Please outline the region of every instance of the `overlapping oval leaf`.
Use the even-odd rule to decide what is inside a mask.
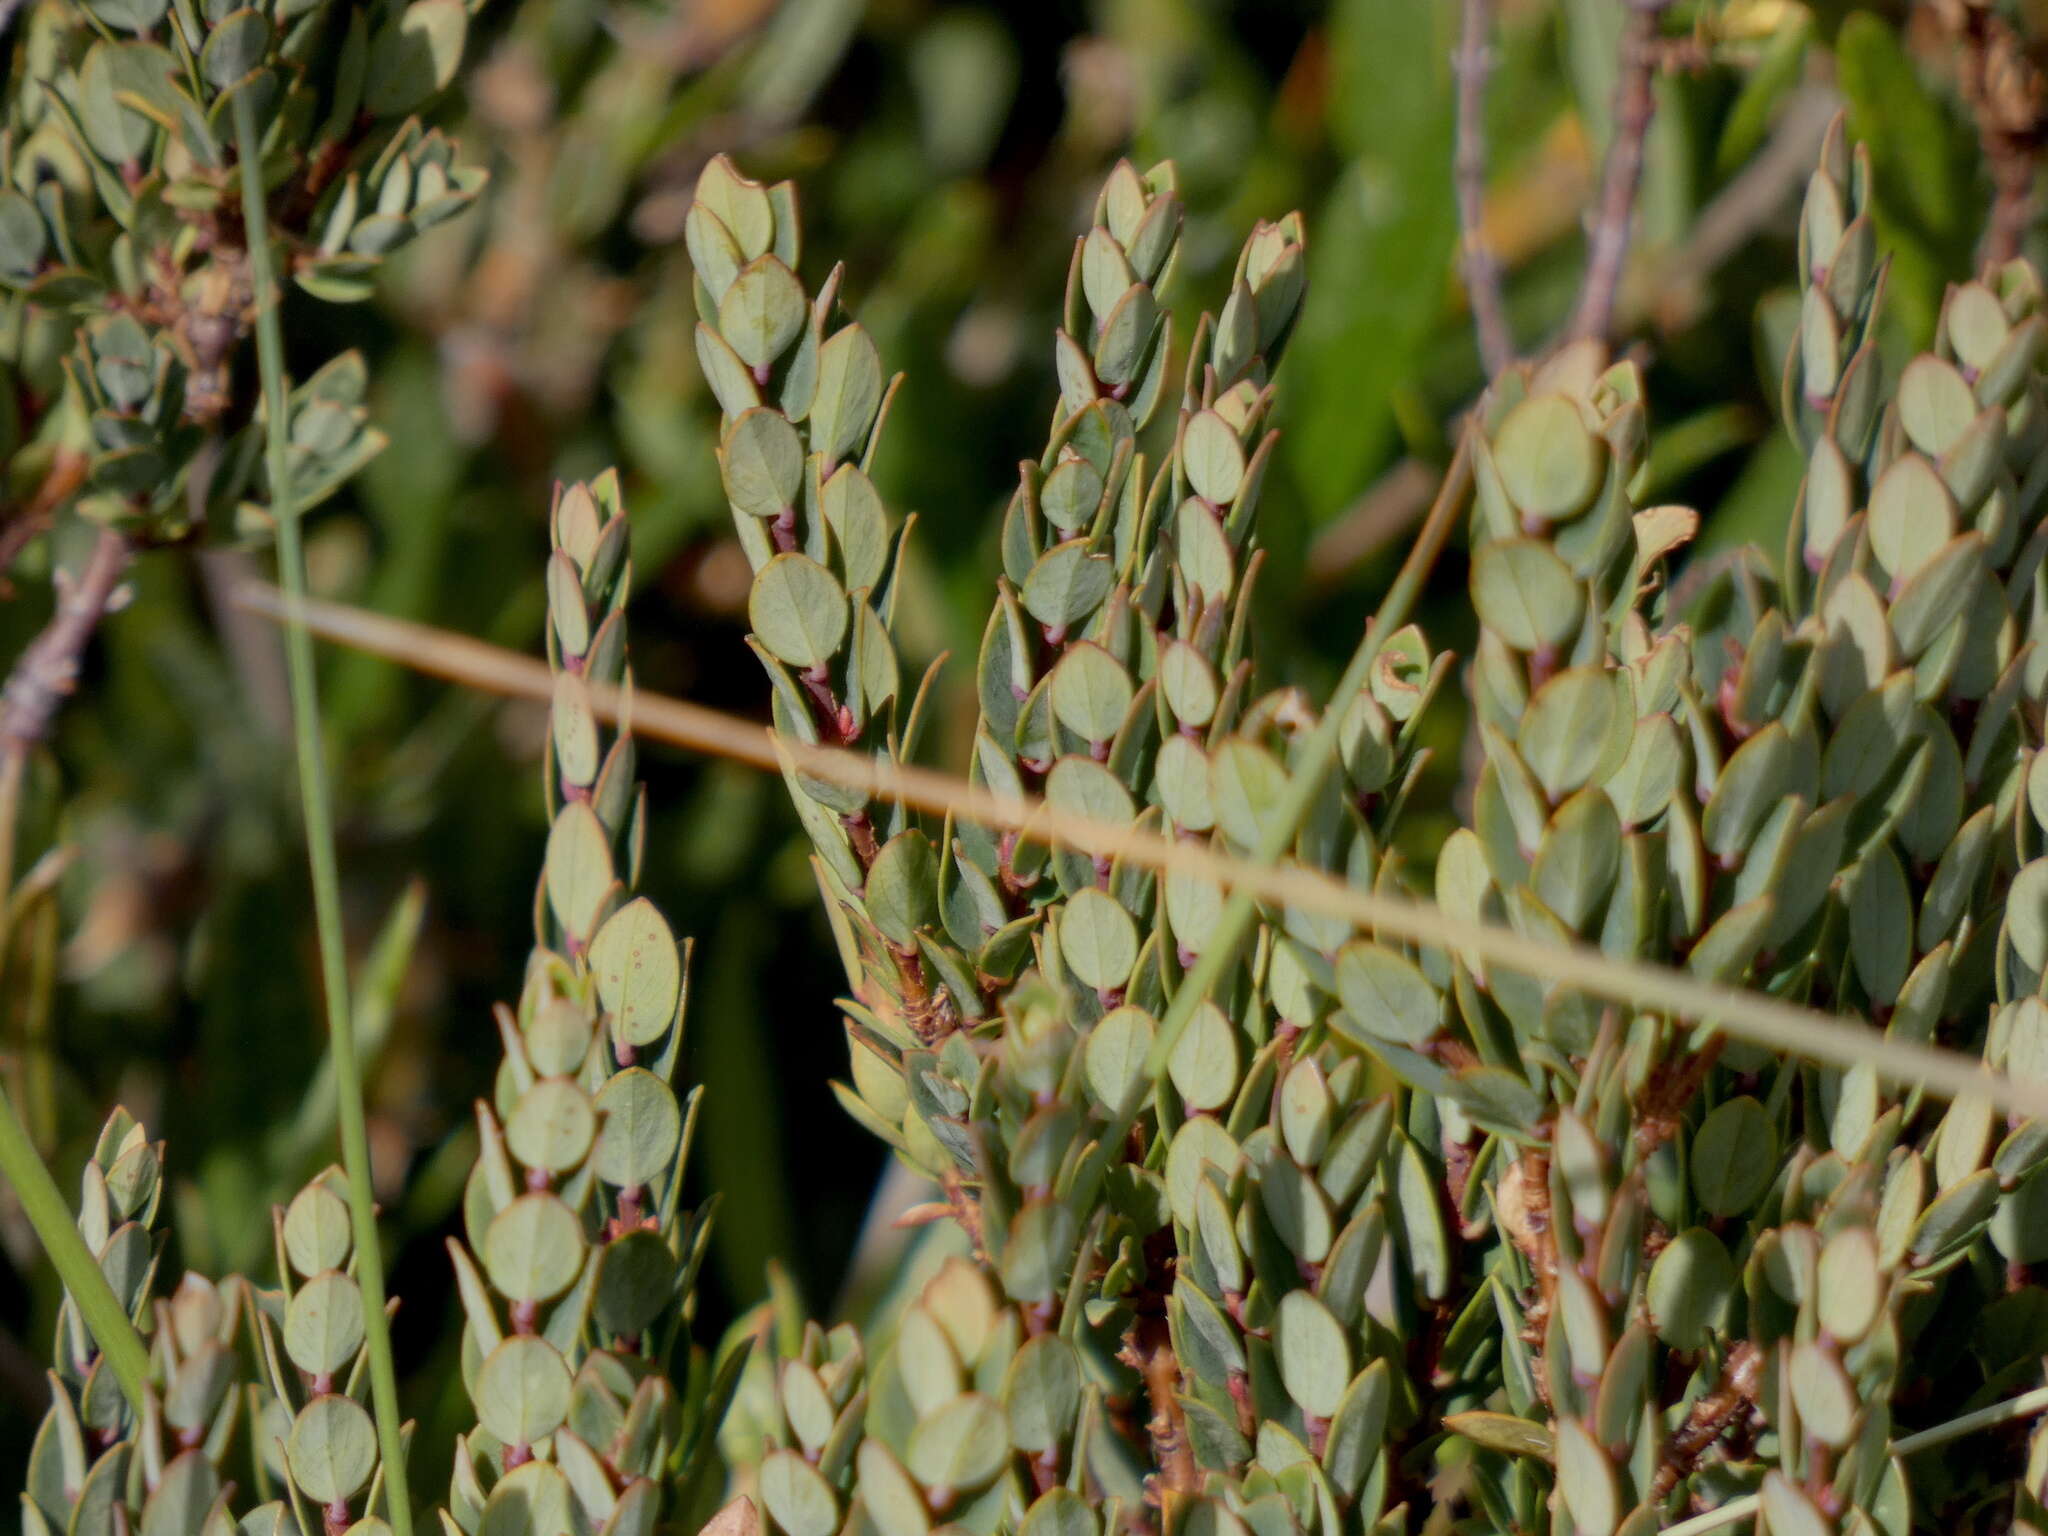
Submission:
[[[479,1422],[506,1446],[529,1446],[548,1437],[565,1421],[570,1407],[571,1381],[568,1367],[552,1344],[537,1335],[516,1335],[505,1339],[481,1362],[473,1391]]]
[[[303,1276],[311,1277],[323,1271],[339,1269],[346,1263],[352,1246],[352,1226],[346,1201],[323,1181],[316,1181],[304,1187],[286,1209],[284,1224],[285,1250],[293,1267]]]
[[[1560,394],[1537,394],[1517,405],[1501,423],[1493,438],[1492,454],[1505,490],[1527,523],[1538,525],[1573,518],[1589,504],[1599,486],[1605,459],[1604,446],[1589,432],[1575,404]]]
[[[660,1040],[674,1023],[680,1003],[682,983],[680,954],[671,929],[651,902],[642,896],[625,905],[604,922],[590,945],[589,962],[596,979],[600,1003],[613,1017],[613,1026],[622,1041],[637,1048]]]
[[[1546,543],[1533,539],[1519,538],[1484,543],[1474,554],[1471,575],[1472,599],[1480,621],[1518,651],[1531,652],[1562,645],[1577,631],[1583,609],[1583,592],[1571,571]]]
[[[1326,1420],[1336,1413],[1350,1380],[1350,1350],[1346,1332],[1323,1304],[1307,1292],[1295,1290],[1282,1297],[1276,1315],[1274,1345],[1282,1377],[1290,1397],[1309,1415]]]
[[[824,665],[835,657],[847,631],[849,612],[847,595],[829,571],[804,554],[789,552],[776,555],[757,573],[749,596],[748,615],[753,632],[774,656],[790,666],[808,670]]]
[[[838,1499],[825,1479],[795,1451],[783,1450],[771,1453],[763,1462],[759,1473],[762,1502],[771,1518],[787,1536],[833,1536],[839,1525]]]
[[[1116,734],[1130,705],[1134,690],[1128,673],[1109,652],[1087,641],[1070,645],[1051,674],[1051,699],[1054,712],[1062,725],[1086,742],[1107,742]]]
[[[554,1173],[565,1172],[581,1163],[594,1143],[597,1126],[595,1110],[588,1095],[577,1083],[565,1077],[540,1080],[522,1094],[506,1124],[506,1142],[513,1155],[524,1165]]]
[[[1346,944],[1337,956],[1335,975],[1338,992],[1350,1024],[1370,1037],[1412,1046],[1426,1042],[1442,1025],[1442,998],[1414,963],[1373,941],[1362,939]]]
[[[1217,1110],[1228,1104],[1237,1087],[1239,1067],[1237,1033],[1227,1016],[1213,1002],[1205,1001],[1194,1010],[1173,1049],[1168,1062],[1170,1077],[1189,1109]]]
[[[1760,1199],[1778,1170],[1777,1134],[1774,1125],[1757,1099],[1740,1095],[1712,1109],[1693,1138],[1690,1161],[1693,1188],[1704,1209],[1717,1218],[1738,1215]]]
[[[1954,366],[1932,355],[1922,354],[1909,363],[1900,375],[1897,388],[1900,422],[1914,447],[1931,457],[1943,455],[1972,423],[1978,414],[1978,403],[1970,387]]]
[[[828,470],[866,443],[881,404],[883,380],[879,355],[869,334],[858,325],[850,325],[831,336],[818,351],[816,388],[809,412],[811,450],[822,454]]]
[[[345,1274],[331,1270],[316,1275],[294,1292],[286,1311],[283,1335],[286,1352],[296,1366],[310,1376],[330,1378],[343,1371],[354,1358],[364,1338],[363,1300],[355,1281]]]
[[[1064,1442],[1080,1409],[1083,1383],[1079,1361],[1072,1345],[1055,1333],[1030,1340],[1014,1357],[1003,1380],[1002,1397],[1012,1441],[1019,1449],[1036,1454],[1054,1450]]]
[[[1059,918],[1060,949],[1069,967],[1086,984],[1101,992],[1122,991],[1136,960],[1139,941],[1136,925],[1121,905],[1106,892],[1092,886],[1075,894]]]
[[[620,1188],[645,1188],[670,1171],[680,1141],[682,1117],[673,1089],[653,1074],[635,1066],[616,1073],[603,1084],[593,1102],[601,1121],[593,1159],[598,1177]]]
[[[1689,1354],[1702,1348],[1715,1331],[1723,1314],[1737,1290],[1735,1267],[1721,1241],[1706,1229],[1694,1227],[1678,1234],[1664,1247],[1651,1268],[1648,1285],[1648,1307],[1659,1337],[1672,1348]]]
[[[1622,1494],[1617,1470],[1597,1441],[1580,1421],[1568,1418],[1559,1420],[1554,1431],[1558,1487],[1580,1536],[1613,1536],[1622,1516]]]
[[[1872,549],[1895,581],[1902,581],[1919,571],[1957,532],[1958,513],[1952,496],[1929,461],[1916,455],[1908,455],[1891,464],[1872,490],[1868,524]]]
[[[1040,512],[1054,526],[1069,535],[1085,532],[1095,517],[1104,489],[1104,480],[1100,471],[1088,460],[1077,456],[1063,460],[1054,467],[1039,490]]]
[[[584,1250],[583,1235],[577,1215],[559,1198],[543,1191],[522,1195],[494,1217],[486,1233],[482,1257],[494,1288],[516,1304],[548,1301],[569,1288],[582,1268]]]
[[[1196,494],[1216,506],[1228,505],[1237,495],[1245,476],[1246,456],[1237,432],[1214,411],[1201,411],[1189,419],[1181,441],[1181,463]]]
[[[593,1312],[599,1323],[615,1335],[637,1339],[653,1324],[676,1297],[677,1262],[659,1233],[643,1230],[628,1232],[604,1245],[593,1298]]]
[[[1234,738],[1221,743],[1210,756],[1208,779],[1209,798],[1219,827],[1234,842],[1249,850],[1259,849],[1278,820],[1288,788],[1288,773],[1275,756],[1253,742]]]
[[[936,860],[929,841],[922,832],[912,829],[890,839],[879,851],[869,871],[865,892],[865,907],[877,930],[891,943],[906,951],[915,947],[919,931],[936,925],[939,916],[936,901]]]
[[[330,1393],[313,1398],[296,1416],[286,1448],[286,1458],[293,1482],[309,1500],[325,1505],[350,1500],[366,1485],[376,1465],[376,1433],[369,1414],[362,1406],[346,1396]]]
[[[1027,611],[1049,630],[1064,631],[1096,611],[1114,584],[1114,570],[1107,558],[1091,550],[1086,540],[1073,540],[1053,546],[1032,567],[1019,594]]]
[[[719,331],[743,363],[758,370],[770,366],[794,340],[808,316],[808,307],[801,284],[790,270],[772,255],[763,255],[740,270],[719,302]]]
[[[1085,1066],[1090,1093],[1104,1110],[1112,1114],[1122,1113],[1146,1087],[1146,1067],[1155,1033],[1155,1022],[1144,1010],[1128,1005],[1113,1010],[1100,1019],[1087,1038]]]
[[[965,1393],[923,1417],[912,1432],[905,1457],[909,1471],[929,1490],[945,1490],[955,1494],[970,1492],[986,1484],[1000,1471],[1010,1452],[1007,1423],[1000,1408],[988,1398],[977,1393]]]
[[[780,412],[758,407],[741,413],[726,432],[721,458],[723,482],[730,503],[741,512],[765,520],[782,516],[793,508],[801,487],[804,453],[796,428]]]

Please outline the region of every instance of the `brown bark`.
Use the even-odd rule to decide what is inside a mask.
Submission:
[[[1452,63],[1458,84],[1457,144],[1455,166],[1461,229],[1461,266],[1483,365],[1489,377],[1498,375],[1514,362],[1514,343],[1507,317],[1500,267],[1483,234],[1484,186],[1487,159],[1484,114],[1485,87],[1492,60],[1487,38],[1491,18],[1489,0],[1464,0],[1461,43]]]
[[[1755,1345],[1745,1340],[1731,1350],[1713,1390],[1694,1403],[1685,1420],[1668,1443],[1652,1484],[1652,1498],[1660,1501],[1697,1466],[1698,1461],[1747,1408],[1753,1407],[1762,1358]]]
[[[2038,153],[2048,129],[2048,83],[2018,32],[1984,0],[1938,0],[1932,8],[1955,47],[1958,89],[1972,111],[1994,192],[1984,242],[1984,260],[1999,264],[2018,256],[2034,216],[2034,185]]]
[[[0,692],[0,755],[18,759],[45,736],[57,708],[74,687],[82,653],[128,567],[134,552],[128,537],[111,529],[102,530],[82,572],[75,579],[59,578],[57,609],[46,626],[20,655]]]
[[[1664,56],[1657,44],[1658,19],[1672,0],[1627,0],[1629,13],[1622,34],[1612,136],[1604,163],[1599,205],[1589,238],[1587,269],[1567,339],[1607,338],[1611,330],[1645,157],[1645,142],[1655,109],[1654,80]]]
[[[1157,1468],[1158,1493],[1163,1508],[1165,1493],[1193,1493],[1199,1489],[1199,1476],[1187,1435],[1185,1417],[1177,1398],[1181,1384],[1179,1363],[1173,1351],[1167,1319],[1163,1309],[1140,1316],[1128,1334],[1127,1354],[1142,1374],[1152,1414],[1147,1426]]]

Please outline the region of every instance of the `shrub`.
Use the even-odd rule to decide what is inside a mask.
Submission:
[[[1775,1531],[1906,1530],[1930,1506],[2003,1497],[2041,1519],[2034,1450],[1910,1476],[1893,1404],[1939,1420],[1996,1400],[2037,1372],[2031,1337],[1983,1329],[2039,1254],[2038,1125],[1993,1087],[1942,1103],[1882,1055],[1818,1066],[1602,987],[1277,901],[1250,905],[1210,880],[952,822],[927,829],[885,798],[802,776],[789,775],[848,969],[849,1110],[942,1189],[974,1247],[904,1307],[861,1395],[842,1383],[868,1352],[814,1335],[750,1364],[746,1406],[764,1510],[786,1536],[833,1531],[855,1510],[891,1536],[946,1518],[970,1529],[1095,1530],[1154,1517],[1180,1530],[1393,1530],[1447,1507],[1487,1530],[1645,1531],[1746,1494]],[[2038,277],[2014,261],[1950,291],[1935,348],[1884,378],[1875,337],[1884,272],[1867,212],[1869,166],[1835,128],[1801,215],[1805,310],[1785,381],[1787,423],[1810,464],[1782,560],[1740,550],[1678,601],[1668,577],[1698,518],[1633,500],[1648,448],[1639,371],[1588,340],[1504,373],[1474,412],[1439,510],[1466,522],[1479,641],[1464,680],[1483,751],[1466,824],[1415,872],[1397,839],[1422,719],[1453,663],[1384,611],[1321,714],[1294,689],[1255,697],[1246,613],[1271,379],[1301,292],[1299,219],[1254,232],[1222,315],[1198,322],[1173,431],[1155,466],[1140,448],[1169,344],[1154,293],[1179,221],[1170,167],[1113,174],[1071,269],[1054,430],[1006,512],[995,604],[979,660],[973,779],[997,792],[1388,894],[1432,885],[1442,912],[1568,952],[1647,961],[1882,1023],[1889,1042],[1948,1040],[2019,1078],[2041,1029],[2031,710],[2044,474]],[[726,413],[724,476],[756,573],[750,611],[783,736],[905,758],[890,634],[890,528],[864,471],[886,392],[863,332],[803,298],[772,245],[789,214],[715,165],[691,216],[714,235],[751,219],[757,235],[706,288],[699,346]],[[764,349],[748,289],[775,287],[791,315]],[[829,1415],[811,1383],[836,1368]]]
[[[847,308],[844,269],[806,286],[797,191],[711,157],[682,222],[706,380],[774,739],[720,738],[780,766],[845,975],[843,1105],[934,1197],[905,1215],[930,1242],[866,1317],[814,1320],[786,1285],[709,1347],[692,1337],[712,1212],[682,1204],[700,1092],[680,1087],[689,950],[645,894],[648,813],[634,739],[649,710],[628,666],[629,524],[617,474],[558,486],[548,513],[543,858],[518,1001],[494,1011],[500,1054],[450,1241],[467,1418],[436,1519],[450,1533],[1283,1536],[1418,1532],[1697,1533],[1750,1521],[1779,1536],[2048,1528],[2047,1334],[2032,1267],[2048,1259],[2048,647],[2048,303],[2019,241],[2031,189],[1987,127],[2000,199],[1989,260],[1942,298],[1927,349],[1891,357],[1878,178],[1837,117],[1797,217],[1798,315],[1783,369],[1783,426],[1805,467],[1780,547],[1696,554],[1700,514],[1654,501],[1643,368],[1609,348],[1664,8],[1638,2],[1625,17],[1607,194],[1565,334],[1520,360],[1475,227],[1465,269],[1493,382],[1457,424],[1445,481],[1333,691],[1260,687],[1261,502],[1276,458],[1276,373],[1301,323],[1311,255],[1301,214],[1252,228],[1218,309],[1182,329],[1172,299],[1188,225],[1176,167],[1116,164],[1074,249],[1052,354],[1059,401],[1000,518],[964,781],[920,768],[942,693],[902,665],[916,558],[877,468],[900,379]],[[28,13],[0,190],[0,248],[23,416],[6,448],[33,522],[82,519],[94,548],[0,697],[3,813],[135,555],[212,525],[276,543],[342,1156],[273,1210],[270,1274],[159,1283],[169,1149],[114,1110],[69,1209],[0,1093],[0,1165],[67,1284],[23,1499],[24,1536],[403,1535],[414,1529],[319,727],[300,518],[383,445],[352,353],[287,391],[274,263],[319,299],[363,297],[379,257],[474,199],[483,179],[411,114],[453,81],[470,20],[459,0],[252,9],[98,0]],[[1463,662],[1410,622],[1436,562],[1462,532],[1472,644]],[[1414,825],[1438,720],[1463,713],[1470,783],[1447,836]],[[2007,24],[1971,11],[1986,58],[2016,46]],[[233,357],[254,337],[261,392],[235,390]]]

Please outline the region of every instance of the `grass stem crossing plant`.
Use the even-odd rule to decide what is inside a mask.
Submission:
[[[750,722],[680,699],[638,692],[633,701],[631,728],[640,737],[775,773],[794,766],[806,776],[897,801],[935,816],[982,822],[1033,842],[1064,844],[1098,859],[1133,861],[1165,873],[1184,873],[1273,902],[1320,912],[1360,929],[1380,928],[1413,942],[1466,949],[1488,959],[1640,1009],[1665,1011],[1704,1022],[1767,1048],[1842,1067],[1869,1064],[1882,1078],[1952,1096],[1983,1095],[1996,1107],[2021,1116],[2048,1112],[2048,1096],[2037,1083],[1989,1070],[1979,1059],[1886,1036],[1881,1030],[1748,991],[1702,980],[1679,969],[1618,960],[1583,947],[1531,941],[1506,924],[1463,919],[1429,900],[1366,892],[1308,869],[1283,868],[1060,809],[1036,797],[1005,795],[913,764],[881,763],[851,752],[777,738]],[[544,701],[552,695],[549,672],[537,661],[466,637],[332,602],[310,600],[294,606],[319,637],[479,690]],[[250,610],[280,619],[286,606],[274,589],[251,586],[239,598]],[[596,689],[591,704],[601,720],[621,721],[623,698],[614,690]]]
[[[62,1279],[96,1349],[104,1355],[133,1411],[141,1413],[148,1380],[148,1358],[145,1344],[99,1266],[98,1258],[78,1234],[75,1220],[39,1156],[11,1099],[0,1087],[0,1168]]]
[[[411,1536],[412,1518],[405,1462],[405,1440],[387,1316],[382,1249],[377,1227],[361,1073],[353,1030],[331,803],[311,638],[302,625],[287,621],[285,635],[301,807],[312,887],[341,1143],[360,1291],[363,1340],[369,1363],[382,1474],[388,1485],[390,1518],[395,1536]],[[245,91],[233,103],[264,409],[265,445],[281,585],[289,596],[305,592],[305,559],[299,507],[293,499],[289,402],[261,156],[254,106]]]
[[[465,0],[51,1],[18,18],[21,81],[0,136],[0,274],[30,430],[5,448],[32,522],[88,561],[0,696],[0,855],[85,641],[154,548],[213,532],[277,542],[280,584],[241,597],[280,622],[330,1051],[316,1079],[334,1112],[249,1134],[280,1161],[262,1280],[157,1272],[233,1173],[179,1170],[126,1110],[104,1121],[69,1211],[0,1094],[0,1163],[62,1270],[47,1408],[28,1457],[24,1536],[392,1536],[415,1528],[385,1252],[431,1231],[453,1292],[431,1454],[442,1536],[1643,1536],[1755,1525],[1775,1536],[1907,1536],[1944,1528],[2048,1536],[2048,645],[2048,287],[2025,258],[2024,124],[1973,75],[1971,110],[2001,117],[1991,258],[1937,296],[1880,237],[1933,260],[1884,163],[1835,122],[1797,210],[1794,279],[1766,315],[1788,475],[1770,548],[1701,554],[1702,515],[1659,491],[1704,428],[1651,436],[1665,359],[1609,349],[1624,290],[1661,231],[1637,204],[1698,114],[1666,69],[1756,44],[1754,8],[1634,0],[1572,62],[1606,111],[1581,278],[1554,343],[1519,357],[1491,224],[1484,81],[1511,76],[1522,10],[1474,1],[1348,11],[1333,49],[1424,19],[1460,56],[1431,133],[1456,180],[1433,272],[1462,257],[1488,382],[1445,432],[1442,487],[1327,697],[1298,684],[1261,613],[1289,509],[1278,423],[1299,409],[1311,457],[1329,457],[1330,332],[1310,268],[1356,258],[1358,207],[1339,201],[1327,255],[1292,212],[1219,244],[1212,169],[1117,162],[1078,216],[1041,360],[1052,398],[988,528],[979,645],[956,695],[914,624],[927,578],[898,445],[931,440],[898,291],[856,320],[848,268],[817,268],[798,189],[687,145],[694,184],[645,197],[634,230],[669,230],[701,380],[767,726],[637,691],[625,633],[637,583],[621,475],[557,484],[531,594],[544,660],[312,598],[305,514],[384,444],[360,357],[287,379],[284,294],[359,299],[383,255],[474,201],[483,179],[414,114],[454,80],[471,31]],[[814,1317],[784,1272],[712,1349],[693,1341],[714,1201],[686,1205],[686,1158],[723,1105],[684,1086],[690,950],[649,894],[669,850],[640,782],[639,740],[660,737],[774,771],[787,791],[846,990],[831,1010],[848,1066],[836,1100],[914,1186],[905,1260],[846,1316]],[[316,634],[532,702],[546,826],[521,979],[469,1038],[495,1041],[471,1112],[381,1230],[345,939],[331,743],[353,741],[315,675]],[[1824,36],[1867,136],[1884,40],[1861,14],[1770,38],[1756,76],[1783,85]],[[544,119],[526,47],[580,54],[578,37],[516,24],[474,99],[482,121]],[[58,860],[43,859],[7,898],[0,975],[29,937],[52,974]],[[377,949],[364,1015],[388,1015],[421,908],[410,896]],[[729,988],[695,1010],[714,1064],[752,1024]],[[1781,99],[1765,91],[1707,156],[1739,162]]]

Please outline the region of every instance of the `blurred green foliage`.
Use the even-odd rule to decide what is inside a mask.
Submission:
[[[311,530],[312,582],[323,594],[536,651],[546,606],[540,576],[550,486],[617,462],[635,512],[635,666],[642,686],[765,718],[767,688],[741,642],[749,569],[731,537],[713,454],[717,414],[697,373],[683,220],[700,167],[715,153],[804,188],[808,248],[845,257],[847,291],[904,385],[876,476],[891,504],[919,514],[914,594],[899,616],[906,668],[951,651],[939,721],[972,723],[971,673],[1002,502],[1044,437],[1064,255],[1110,162],[1175,159],[1189,215],[1178,282],[1193,305],[1219,302],[1242,228],[1294,205],[1307,210],[1310,288],[1276,418],[1286,435],[1263,510],[1265,655],[1293,656],[1311,684],[1342,660],[1447,455],[1447,424],[1482,384],[1456,268],[1454,0],[1067,0],[1039,5],[870,0],[497,0],[472,23],[467,73],[439,115],[492,179],[477,206],[390,260],[374,305],[340,310],[295,293],[284,317],[295,373],[350,346],[365,353],[385,452],[324,508]],[[224,599],[256,557],[223,540],[147,558],[33,779],[21,864],[61,843],[57,913],[16,926],[0,992],[0,1065],[56,1167],[75,1170],[116,1097],[168,1142],[174,1242],[164,1273],[260,1266],[270,1210],[332,1156],[308,900],[297,848],[278,637]],[[1702,542],[1779,541],[1803,461],[1769,422],[1796,302],[1791,226],[1822,127],[1842,96],[1874,161],[1899,352],[1928,338],[1946,279],[1967,269],[1989,196],[1942,42],[1903,8],[1686,0],[1665,26],[1691,53],[1661,78],[1621,329],[1642,347],[1658,445],[1645,498],[1719,507]],[[544,824],[537,782],[546,713],[450,689],[374,659],[328,654],[323,683],[372,1084],[373,1145],[393,1239],[398,1346],[423,1447],[446,1447],[463,1415],[444,1255],[498,1050],[489,1005],[516,993]],[[826,1089],[843,1047],[821,1012],[838,974],[798,831],[776,784],[650,749],[647,890],[698,946],[685,1077],[707,1085],[694,1179],[722,1190],[704,1327],[762,1292],[774,1257],[819,1311],[839,1292],[881,1163]],[[1506,265],[1515,334],[1534,347],[1564,319],[1584,257],[1582,222],[1610,124],[1619,0],[1500,0],[1488,105],[1488,234]],[[0,1465],[16,1466],[36,1416],[56,1289],[0,1189]],[[15,654],[47,616],[51,548],[88,535],[64,524],[17,559],[0,616],[0,653]],[[1423,616],[1439,645],[1465,650],[1464,574],[1451,559]],[[1441,836],[1460,769],[1448,739],[1410,825]],[[934,742],[933,759],[958,764],[959,738]]]

